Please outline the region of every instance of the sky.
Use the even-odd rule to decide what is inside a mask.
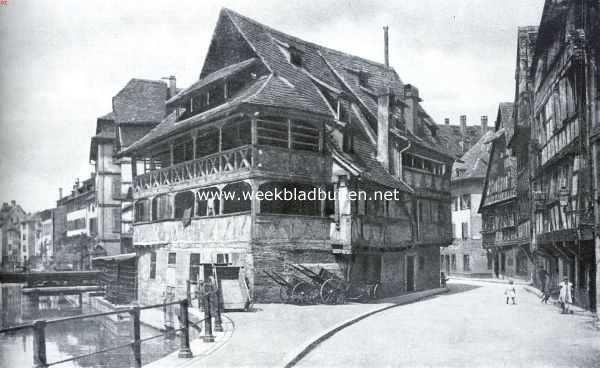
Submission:
[[[500,102],[513,100],[518,26],[539,25],[544,0],[381,0],[319,0],[203,1],[23,0],[8,0],[7,5],[0,5],[0,203],[16,200],[28,213],[56,206],[59,186],[69,192],[76,178],[87,179],[94,168],[89,161],[90,138],[94,134],[96,118],[111,111],[111,98],[132,78],[158,79],[172,75],[176,75],[178,87],[185,87],[197,80],[221,7],[226,7],[299,38],[383,63],[383,25],[389,25],[390,63],[404,81],[417,86],[425,108],[439,124],[447,117],[456,125],[461,114],[467,115],[468,125],[479,124],[481,115],[489,115],[492,122]]]

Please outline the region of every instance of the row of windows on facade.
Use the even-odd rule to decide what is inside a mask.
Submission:
[[[537,114],[535,121],[534,133],[534,137],[539,137],[540,141],[540,146],[544,146],[563,126],[565,122],[577,114],[576,105],[576,95],[573,88],[573,75],[569,73],[556,82],[552,93],[550,93],[546,101],[542,106]]]
[[[191,253],[189,261],[189,280],[193,281],[197,280],[200,275],[200,270],[202,266],[201,259],[201,255],[198,253]],[[153,280],[156,279],[157,261],[157,253],[153,251],[150,255],[149,279]],[[216,262],[217,265],[227,265],[231,264],[231,258],[229,253],[217,253]],[[177,263],[177,252],[169,252],[167,258],[167,268],[175,268]]]
[[[444,164],[425,158],[411,154],[403,153],[402,156],[402,166],[408,168],[420,170],[425,171],[432,174],[440,176],[445,174],[446,168]]]
[[[452,200],[452,210],[455,211],[469,209],[471,208],[471,195],[469,194],[465,194],[463,195],[457,196],[453,196],[451,200]]]
[[[227,184],[221,191],[216,187],[201,189],[195,192],[191,191],[178,192],[173,195],[167,194],[158,195],[151,199],[142,199],[135,202],[135,222],[142,222],[155,221],[169,219],[185,219],[195,217],[206,217],[251,211],[251,186],[245,182]],[[317,200],[260,200],[260,213],[315,216],[321,216],[321,202]],[[368,215],[377,217],[400,218],[405,217],[405,213],[401,203],[383,200],[366,200],[360,199],[353,208],[356,215]],[[418,201],[418,215],[421,223],[445,223],[447,219],[447,205],[440,201],[422,199]],[[287,190],[307,193],[315,189],[313,186],[288,182],[270,182],[260,185],[259,192],[266,193]],[[325,203],[323,216],[330,216],[335,215],[335,202],[328,199],[334,197],[331,193]],[[333,186],[329,185],[325,187],[328,192],[333,191]],[[408,210],[410,214],[410,203]]]
[[[67,231],[74,231],[78,230],[87,229],[90,235],[94,235],[98,233],[98,221],[96,217],[90,218],[86,225],[86,218],[80,218],[73,220],[67,221],[66,226]],[[111,208],[112,232],[117,233],[121,232],[121,208]]]

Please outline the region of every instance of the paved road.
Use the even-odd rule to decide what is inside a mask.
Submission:
[[[600,367],[600,332],[594,328],[592,318],[584,315],[562,315],[554,305],[542,305],[538,298],[517,286],[518,305],[506,305],[503,298],[504,284],[469,282],[454,282],[449,284],[451,293],[416,303],[391,309],[368,318],[343,330],[324,342],[300,361],[298,366],[305,367],[507,367]]]

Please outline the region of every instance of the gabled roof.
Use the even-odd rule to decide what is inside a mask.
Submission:
[[[506,142],[510,141],[514,132],[514,125],[515,127],[514,118],[514,103],[510,102],[504,102],[499,104],[499,108],[496,125],[500,124],[497,130],[504,128],[506,132],[507,140]]]
[[[336,117],[333,107],[324,95],[323,89],[342,94],[360,109],[353,122],[365,130],[368,144],[375,145],[377,110],[377,95],[390,92],[397,97],[404,97],[404,84],[393,69],[385,65],[308,42],[269,27],[228,9],[223,8],[221,13],[199,80],[186,90],[175,97],[170,103],[187,94],[255,63],[261,63],[266,74],[258,77],[235,96],[220,105],[178,122],[174,116],[170,116],[145,136],[120,153],[124,155],[147,147],[165,138],[207,122],[225,111],[229,113],[243,105],[273,107],[304,112],[333,121]],[[428,129],[424,129],[427,133],[407,134],[407,138],[418,145],[445,156],[450,156]],[[421,106],[417,105],[419,117],[425,126],[435,131],[435,124]],[[292,52],[301,54],[301,67],[291,63],[288,56]],[[231,45],[231,52],[224,56],[222,48]],[[372,167],[379,165],[385,171],[381,164],[375,160]],[[398,114],[392,111],[392,117],[397,118]],[[392,121],[391,126],[397,125]]]
[[[437,124],[437,135],[442,146],[456,158],[462,157],[470,148],[480,141],[481,137],[486,135],[481,125],[472,125],[466,126],[464,136],[459,125],[441,124]],[[494,127],[488,127],[488,131],[492,131]],[[461,142],[463,142],[463,146],[461,148]]]
[[[452,175],[452,181],[478,178],[485,179],[489,159],[489,156],[491,148],[491,144],[487,143],[488,139],[494,134],[490,131],[488,131],[461,157],[460,161],[456,161],[453,166]],[[463,170],[460,176],[457,176],[457,170]]]
[[[513,108],[514,104],[510,102],[503,102],[499,104],[497,116],[495,123],[495,131],[493,136],[488,138],[486,141],[491,143],[491,149],[489,155],[489,160],[486,171],[484,184],[481,201],[480,202],[479,211],[480,213],[482,208],[488,206],[486,203],[487,190],[492,174],[492,169],[494,166],[496,157],[502,159],[506,153],[507,145],[508,141],[506,131],[509,129],[514,129]],[[510,156],[509,160],[503,161],[501,168],[503,173],[508,168],[504,166],[504,162],[508,163],[511,167],[516,165],[516,159]]]

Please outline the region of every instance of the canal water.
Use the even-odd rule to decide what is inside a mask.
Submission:
[[[79,320],[49,325],[46,328],[46,341],[47,361],[50,363],[132,342],[132,321],[127,318],[120,319],[113,316]],[[77,304],[77,297],[70,299],[56,296],[48,297],[40,297],[38,312],[34,319],[27,298],[21,294],[21,284],[0,284],[0,329],[8,327],[28,323],[35,319],[57,318],[84,313],[96,313],[85,300],[81,308]],[[31,328],[16,332],[0,334],[0,368],[33,367],[33,342]],[[126,347],[121,349],[94,355],[58,365],[56,367],[104,367],[117,368],[134,366],[132,347]],[[160,337],[142,343],[142,364],[150,363],[178,349],[179,345],[179,338],[170,339]],[[143,324],[141,328],[141,338],[159,335],[160,331]]]

